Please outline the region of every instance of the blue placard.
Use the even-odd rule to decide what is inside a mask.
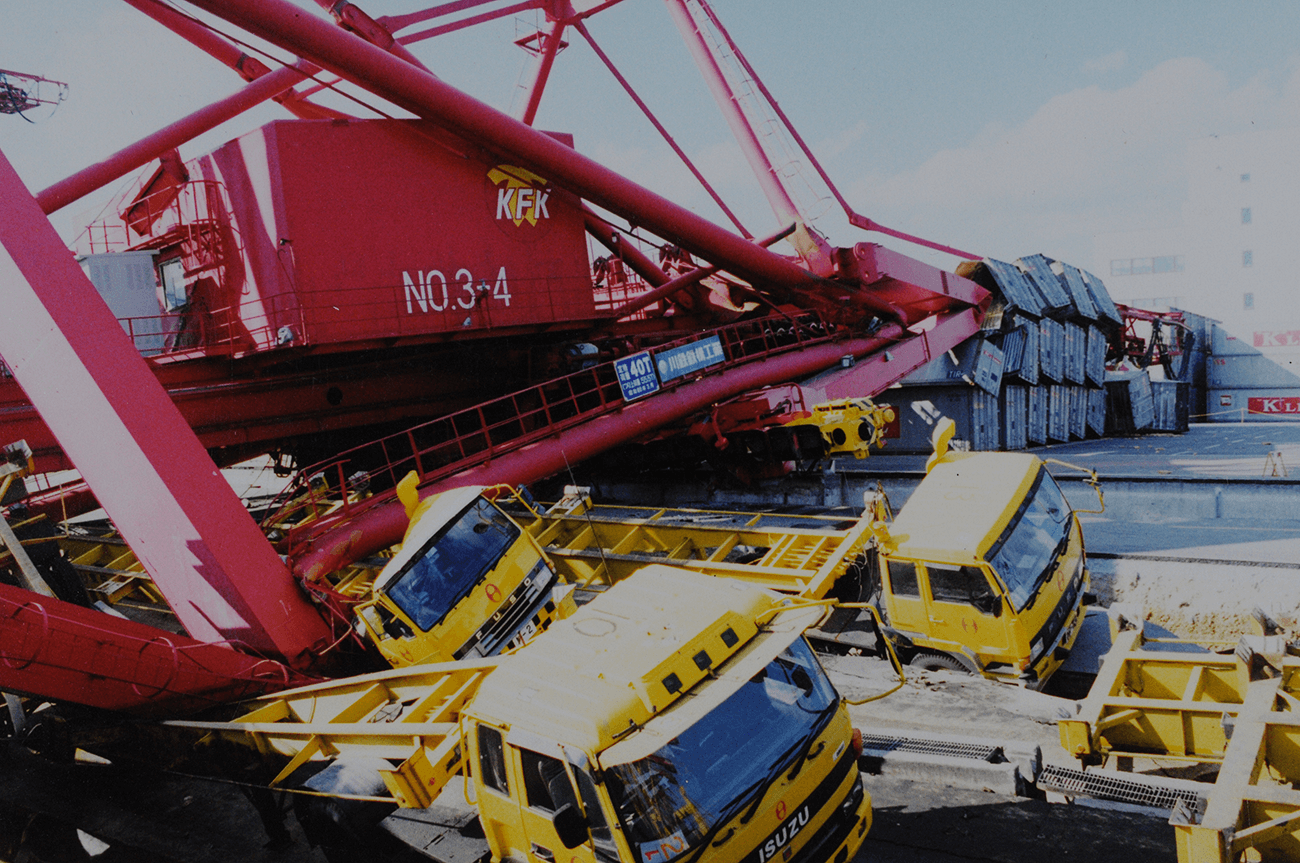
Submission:
[[[648,350],[637,354],[621,358],[615,360],[615,368],[624,400],[629,401],[655,393],[661,386],[656,375],[653,361]]]
[[[656,353],[655,358],[659,379],[664,382],[692,373],[722,362],[725,358],[719,337],[713,336],[690,344]]]

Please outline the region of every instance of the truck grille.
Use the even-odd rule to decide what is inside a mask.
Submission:
[[[557,582],[557,576],[549,570],[544,561],[540,561],[522,583],[500,605],[496,613],[464,644],[452,654],[457,661],[468,655],[488,656],[493,654],[526,622],[534,615],[544,598],[549,597],[551,589]]]
[[[1065,622],[1076,606],[1083,582],[1084,567],[1080,566],[1075,574],[1057,606],[1039,631],[1030,642],[1041,645],[1030,658],[1030,667],[1035,666],[1046,652],[1053,648]]]

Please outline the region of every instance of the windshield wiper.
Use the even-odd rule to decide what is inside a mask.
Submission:
[[[1047,565],[1040,574],[1034,589],[1021,611],[1027,611],[1035,604],[1044,586],[1047,582],[1049,573],[1059,564],[1070,539],[1070,529],[1068,525],[1064,534],[1054,549]]]
[[[767,790],[790,764],[789,758],[795,751],[799,752],[799,756],[794,762],[788,779],[793,781],[808,758],[812,745],[823,731],[833,715],[838,702],[833,701],[815,724],[809,734],[784,751],[773,763],[768,773],[761,782],[762,787],[755,796],[749,808],[740,819],[740,824],[746,824],[754,815]]]
[[[752,818],[767,790],[784,769],[788,758],[799,746],[807,744],[811,740],[801,739],[783,751],[765,775],[738,793],[728,808],[721,813],[714,824],[699,841],[693,852],[681,863],[696,863],[707,848],[711,847],[715,837],[722,827],[731,822],[737,809],[750,799],[750,794],[754,795],[749,809],[740,819],[740,824],[745,824]],[[730,838],[730,833],[723,842]]]

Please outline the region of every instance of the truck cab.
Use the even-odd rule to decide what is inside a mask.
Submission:
[[[932,460],[928,473],[892,524],[877,528],[877,544],[883,588],[878,600],[889,638],[912,654],[912,663],[923,666],[958,668],[1039,688],[1063,662],[1079,633],[1089,581],[1080,522],[1042,460],[1030,454],[947,452]]]
[[[795,606],[786,611],[776,594],[733,580],[713,578],[667,566],[648,566],[550,629],[492,672],[462,714],[476,807],[493,859],[532,863],[552,863],[556,860],[658,863],[669,861],[844,861],[855,853],[870,825],[870,802],[860,782],[854,736],[846,709],[802,634],[823,609]]]
[[[244,745],[252,766],[280,772],[270,785],[309,791],[293,797],[295,809],[308,839],[332,860],[406,860],[411,849],[439,863],[669,863],[843,863],[857,852],[871,824],[871,805],[858,770],[863,738],[852,728],[847,709],[803,635],[825,614],[825,607],[742,582],[655,563],[627,577],[517,650],[497,657],[398,668],[264,696],[241,705],[246,712],[228,722],[178,720],[168,725],[198,733],[208,757],[228,769],[235,752],[215,744],[215,736]]]
[[[520,644],[548,624],[553,617],[573,610],[572,587],[562,585],[534,540],[479,487],[461,487],[415,502],[412,483],[403,492],[411,522],[399,551],[377,576],[369,597],[355,608],[359,621],[386,660],[394,667],[491,655]]]

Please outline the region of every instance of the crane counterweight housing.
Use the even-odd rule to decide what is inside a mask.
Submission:
[[[239,351],[347,343],[352,350],[368,339],[421,340],[438,333],[472,334],[546,323],[589,321],[595,317],[581,212],[577,199],[534,172],[484,155],[425,122],[388,120],[272,121],[187,164],[185,183],[148,183],[122,213],[134,247],[158,251],[158,269],[173,306],[198,310],[236,309],[229,337]],[[192,210],[172,205],[194,186],[203,194]],[[176,338],[210,342],[210,334],[177,334]],[[555,135],[564,144],[572,145],[571,136]]]

